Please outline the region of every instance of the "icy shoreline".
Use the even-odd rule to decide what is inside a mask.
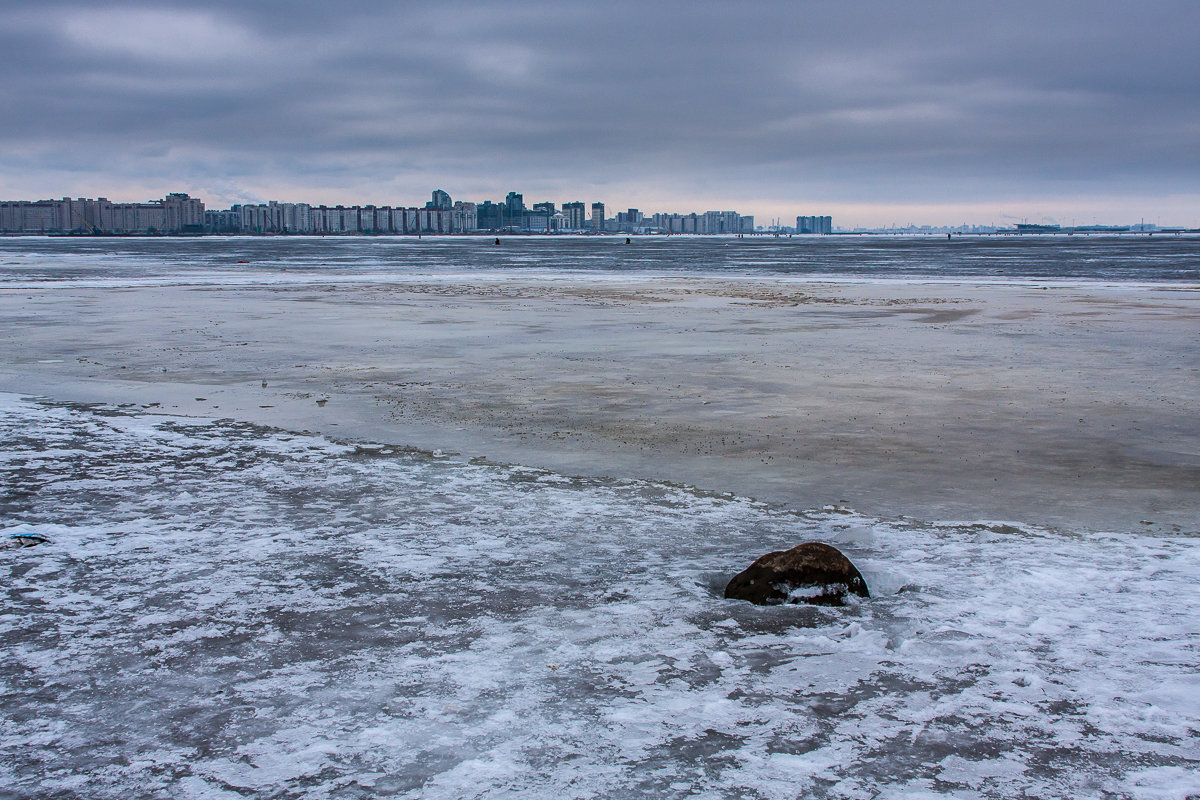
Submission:
[[[34,530],[52,541],[0,555],[10,598],[0,618],[5,659],[0,669],[0,782],[13,797],[304,797],[585,797],[621,795],[760,798],[893,796],[1185,798],[1200,764],[1196,707],[1200,541],[1194,537],[1059,532],[985,522],[935,525],[828,510],[802,513],[660,483],[571,478],[536,470],[349,445],[237,423],[26,401],[0,396],[0,470],[5,488],[1,528]],[[751,555],[802,538],[832,541],[852,555],[872,587],[873,598],[847,609],[763,608],[721,599],[720,587]]]

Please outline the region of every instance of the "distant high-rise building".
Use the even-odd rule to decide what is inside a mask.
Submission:
[[[631,208],[623,212],[618,212],[616,222],[617,230],[630,233],[636,232],[642,225],[644,217],[638,209]]]
[[[528,210],[521,216],[521,227],[526,231],[543,233],[549,231],[550,225],[550,219],[554,215],[547,210]]]
[[[487,230],[497,230],[505,226],[508,217],[506,205],[485,201],[477,205],[477,220],[479,228]]]
[[[832,229],[831,216],[798,216],[796,223],[796,233],[805,234],[832,234]]]
[[[544,212],[551,216],[556,213],[555,203],[551,202],[542,202],[533,204],[532,208],[534,212]]]
[[[165,213],[165,232],[202,232],[204,223],[204,205],[202,201],[196,198],[192,198],[186,193],[169,193],[162,202]]]
[[[741,232],[740,214],[733,211],[707,211],[699,218],[697,232],[705,234],[735,234]]]
[[[525,207],[522,194],[514,192],[509,192],[506,197],[505,205],[506,205],[509,218],[519,220],[521,215],[525,212]]]
[[[654,226],[664,233],[682,233],[683,229],[682,216],[676,213],[656,213],[653,217]]]
[[[601,202],[595,202],[591,204],[591,227],[594,232],[603,232],[604,228],[605,212],[605,205]]]
[[[446,192],[440,189],[437,189],[432,192],[432,199],[426,205],[426,209],[436,209],[447,210],[453,207],[451,196]]]
[[[563,210],[566,229],[575,230],[581,230],[585,227],[586,215],[586,206],[584,202],[577,202],[564,203]]]
[[[458,201],[454,203],[453,208],[456,213],[456,217],[460,224],[459,230],[466,232],[474,231],[478,229],[477,207],[475,203],[471,202]]]

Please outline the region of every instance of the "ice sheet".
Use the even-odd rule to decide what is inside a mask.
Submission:
[[[0,614],[0,796],[33,797],[750,797],[1185,797],[1195,791],[1200,748],[1197,597],[1200,549],[1194,537],[1057,531],[990,520],[940,524],[865,516],[841,507],[802,512],[664,483],[571,478],[533,469],[334,441],[239,423],[37,402],[0,395],[0,532],[33,531],[51,538],[47,545],[0,552],[6,602]],[[724,582],[762,552],[808,540],[834,541],[861,567],[874,597],[846,609],[760,608],[721,598]]]

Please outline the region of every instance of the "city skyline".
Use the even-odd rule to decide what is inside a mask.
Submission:
[[[237,4],[220,0],[202,6],[123,4],[103,7],[53,0],[7,4],[0,12],[0,41],[9,57],[0,90],[7,111],[0,123],[0,197],[84,196],[98,187],[124,198],[155,197],[182,188],[219,206],[295,196],[330,205],[408,197],[413,186],[452,185],[459,196],[496,198],[517,184],[531,197],[610,197],[637,208],[737,208],[761,221],[804,213],[830,213],[848,227],[916,224],[1115,223],[1137,220],[1187,228],[1200,225],[1200,80],[1200,61],[1189,32],[1200,26],[1200,6],[1177,0],[1113,9],[1073,0],[1052,5],[1014,2],[982,8],[927,1],[907,4],[759,3],[734,9],[682,3],[578,5],[526,2],[494,8],[449,2],[432,7],[358,8],[308,2]]]
[[[966,222],[948,225],[914,223],[874,227],[834,225],[831,215],[796,215],[794,226],[779,218],[756,225],[754,216],[732,211],[644,211],[631,207],[609,214],[604,203],[538,201],[526,205],[523,192],[509,191],[502,202],[454,200],[447,191],[435,188],[424,205],[356,203],[331,205],[273,199],[265,203],[234,204],[226,209],[206,207],[204,200],[184,192],[168,192],[162,199],[139,202],[114,201],[105,196],[27,200],[0,200],[0,235],[51,234],[131,235],[156,234],[422,234],[504,233],[713,234],[754,234],[911,233],[915,234],[1070,233],[1198,233],[1200,227],[1164,226],[1141,219],[1137,222],[1068,224],[1019,222],[1001,226]]]
[[[0,234],[178,235],[213,234],[457,234],[493,231],[502,233],[735,234],[756,233],[753,216],[730,211],[644,213],[632,207],[608,217],[604,202],[594,201],[589,206],[581,201],[565,202],[561,210],[551,200],[525,205],[523,194],[510,190],[502,203],[454,200],[446,190],[434,188],[424,206],[380,204],[327,205],[275,200],[258,204],[235,204],[226,209],[207,208],[203,199],[184,192],[169,192],[163,199],[144,202],[115,202],[104,196],[35,200],[0,200]],[[797,231],[804,219],[817,227],[803,232],[830,233],[830,217],[797,217]]]

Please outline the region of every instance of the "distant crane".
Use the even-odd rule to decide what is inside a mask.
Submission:
[[[89,223],[77,209],[74,212],[82,224],[89,232],[92,236],[99,236],[104,234],[100,230]]]

